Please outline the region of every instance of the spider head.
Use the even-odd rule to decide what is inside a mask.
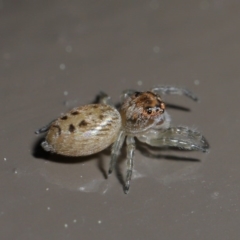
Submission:
[[[165,104],[159,96],[152,92],[148,91],[149,92],[136,92],[125,100],[126,101],[122,104],[121,111],[122,121],[123,127],[127,132],[131,134],[135,134],[143,132],[154,126],[161,124],[164,120],[163,115],[165,108]]]

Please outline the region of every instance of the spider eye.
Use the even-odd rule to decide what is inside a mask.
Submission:
[[[150,114],[148,115],[152,114],[152,109],[151,108],[147,108],[147,114]]]

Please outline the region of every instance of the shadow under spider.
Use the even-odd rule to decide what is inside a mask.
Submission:
[[[183,107],[178,105],[166,103],[166,108],[175,109],[173,110],[178,110],[188,112],[192,111],[190,109],[190,108]]]
[[[32,149],[33,149],[32,154],[35,158],[63,164],[74,164],[86,162],[91,160],[95,158],[97,158],[97,166],[100,171],[105,179],[107,179],[112,176],[108,175],[108,170],[110,162],[111,154],[111,147],[109,147],[102,151],[98,153],[92,155],[79,157],[74,157],[64,156],[49,152],[46,152],[41,146],[41,142],[45,140],[45,138],[41,137],[34,142]],[[123,146],[121,153],[116,164],[114,173],[111,175],[115,174],[119,182],[123,187],[124,185],[124,176],[122,172],[121,173],[120,165],[126,158],[126,148],[127,147]],[[108,158],[104,157],[104,155],[109,157]],[[105,160],[108,159],[107,161]]]
[[[111,147],[108,148],[102,151],[99,155],[97,163],[98,168],[101,172],[103,175],[105,179],[107,179],[111,177],[111,175],[115,174],[119,182],[124,188],[125,184],[124,178],[125,180],[124,174],[121,170],[120,166],[122,162],[124,162],[126,159],[126,147],[124,146],[123,145],[121,153],[119,156],[114,169],[113,173],[110,175],[108,175],[109,165],[110,167],[111,155]],[[108,157],[108,159],[107,164],[104,164],[106,159],[107,158],[103,158],[102,154],[107,155]]]
[[[86,162],[91,160],[97,157],[97,166],[100,171],[105,179],[108,179],[110,176],[108,174],[109,165],[111,160],[111,146],[100,152],[93,155],[80,157],[69,157],[56,154],[53,154],[42,149],[41,142],[44,141],[44,137],[43,137],[36,140],[33,146],[33,150],[32,154],[35,158],[39,158],[50,161],[65,164],[74,164]],[[170,160],[177,161],[198,162],[201,160],[194,158],[173,156],[175,155],[153,153],[150,151],[159,151],[169,149],[173,149],[176,151],[186,151],[188,150],[183,150],[176,148],[165,148],[153,147],[141,142],[136,139],[136,147],[140,152],[141,154],[149,158],[165,159]],[[126,158],[127,153],[126,152],[126,145],[124,144],[115,166],[115,171],[111,174],[115,174],[120,184],[124,187],[125,185],[125,171],[120,169],[123,162],[126,163],[127,159]],[[109,156],[107,158],[102,155]]]
[[[47,152],[41,147],[41,141],[42,143],[45,139],[46,138],[42,137],[38,139],[37,139],[34,144],[32,148],[33,149],[32,156],[33,156],[38,159],[42,159],[53,162],[65,164],[72,164],[83,163],[91,160],[94,158],[100,158],[100,154],[102,153],[97,153],[92,155],[86,156],[82,156],[76,157],[66,156],[60,155],[55,153]]]
[[[142,143],[137,140],[136,143],[136,149],[138,149],[142,155],[143,155],[149,158],[165,159],[170,160],[177,161],[198,162],[200,162],[200,160],[195,158],[187,157],[180,157],[172,155],[166,154],[155,154],[149,151],[151,150],[156,151],[170,149],[183,152],[187,151],[189,150],[183,150],[176,148],[166,148],[152,147],[146,144]],[[124,161],[125,164],[127,160],[126,157],[126,146],[125,144],[122,148],[121,154],[119,156],[115,166],[114,172],[119,182],[124,188],[125,184],[125,180],[126,176],[125,175],[125,171],[122,171],[120,166],[121,166]],[[109,160],[107,164],[105,166],[103,157],[100,154],[98,164],[97,166],[102,173],[105,179],[109,178],[108,172],[108,168],[110,163],[111,153],[111,149],[110,147],[101,152],[109,156]]]
[[[196,158],[189,157],[185,157],[179,156],[179,157],[174,155],[164,154],[153,153],[149,150],[157,151],[172,150],[179,152],[187,152],[191,151],[192,152],[191,150],[185,150],[173,147],[159,148],[161,147],[153,147],[141,142],[137,141],[137,148],[141,153],[143,155],[149,158],[164,159],[176,161],[180,161],[195,162],[200,162],[200,160]]]

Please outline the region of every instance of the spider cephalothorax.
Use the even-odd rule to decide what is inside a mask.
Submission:
[[[122,119],[122,125],[126,132],[130,134],[137,134],[145,131],[150,128],[154,127],[156,124],[160,124],[164,120],[163,115],[165,108],[165,104],[162,100],[159,95],[155,94],[149,91],[147,92],[136,92],[127,98],[122,105],[120,111]]]

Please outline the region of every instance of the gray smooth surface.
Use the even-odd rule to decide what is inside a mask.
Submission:
[[[75,0],[69,1],[26,1],[1,0],[0,5],[0,33],[1,37],[0,60],[0,99],[1,105],[0,136],[0,239],[37,239],[63,240],[68,239],[153,239],[176,240],[197,239],[214,240],[240,239],[240,173],[239,147],[240,31],[240,2],[236,0],[224,0],[200,1],[184,0],[144,1]],[[75,106],[92,102],[100,90],[108,92],[116,103],[122,90],[132,88],[140,90],[147,90],[158,84],[184,86],[196,93],[201,99],[200,103],[195,103],[183,97],[169,96],[164,98],[168,103],[192,109],[188,112],[170,108],[169,112],[175,125],[179,124],[197,127],[207,138],[212,148],[209,154],[168,150],[154,153],[165,155],[161,158],[150,158],[145,156],[138,150],[135,157],[134,176],[129,195],[124,195],[120,181],[114,173],[108,180],[103,177],[110,159],[108,151],[90,157],[73,159],[46,155],[39,147],[40,137],[33,135],[35,130]],[[198,158],[201,162],[183,161],[180,158]],[[121,161],[120,172],[125,175],[125,161]],[[175,161],[174,156],[181,157]]]

